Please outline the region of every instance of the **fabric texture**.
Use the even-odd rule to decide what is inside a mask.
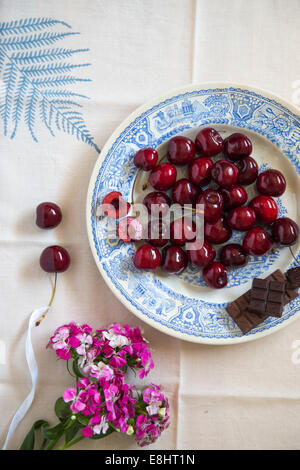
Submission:
[[[48,339],[57,326],[73,320],[101,329],[114,321],[140,326],[151,345],[156,366],[146,381],[162,384],[170,400],[172,425],[151,448],[160,449],[298,449],[300,445],[300,366],[292,357],[296,340],[300,339],[300,325],[298,321],[272,335],[254,342],[224,347],[190,344],[165,335],[139,320],[120,303],[107,287],[94,262],[86,234],[85,207],[88,182],[100,149],[118,124],[138,106],[156,95],[193,82],[219,81],[246,84],[269,90],[292,102],[300,76],[300,60],[298,52],[300,3],[296,0],[254,0],[250,2],[238,0],[88,0],[30,0],[1,0],[0,19],[7,24],[0,38],[0,60],[5,64],[12,53],[17,54],[17,67],[9,69],[1,81],[0,160],[0,258],[1,262],[0,397],[1,409],[0,438],[2,447],[12,417],[30,391],[31,379],[26,365],[25,346],[26,330],[31,311],[47,303],[50,297],[52,277],[41,271],[38,260],[42,249],[50,244],[60,244],[69,250],[71,258],[71,268],[59,276],[55,301],[45,320],[31,332],[39,373],[35,399],[28,413],[9,442],[8,449],[16,449],[35,420],[40,418],[56,424],[53,406],[57,397],[73,383],[62,362],[57,362],[54,353],[45,349]],[[35,226],[35,208],[41,201],[55,201],[63,210],[63,221],[55,230],[43,231]],[[51,60],[37,55],[53,47],[57,49],[53,65],[58,63],[60,68],[53,70],[53,81],[45,84],[42,69],[26,72],[33,59],[27,54],[36,51],[35,66],[49,66]],[[100,441],[101,449],[137,449],[134,439],[115,433]],[[19,33],[10,22],[25,19],[26,33],[36,44],[28,49],[16,46],[13,40]],[[24,74],[35,84],[29,104],[23,103],[19,93],[27,83]],[[5,89],[14,79],[16,87],[11,103],[3,103]],[[77,445],[76,449],[97,449],[100,442],[85,439]],[[68,81],[65,77],[67,71],[80,80]],[[62,99],[68,99],[71,109],[63,109]],[[69,95],[55,93],[69,89]],[[41,23],[43,18],[56,20]]]

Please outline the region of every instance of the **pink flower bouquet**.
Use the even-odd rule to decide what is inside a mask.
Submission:
[[[129,368],[137,372],[140,378],[144,378],[154,366],[149,348],[139,329],[126,325],[112,324],[106,329],[93,331],[88,324],[78,325],[73,322],[56,329],[47,346],[55,351],[58,357],[67,362],[67,368],[70,373],[69,361],[72,361],[72,370],[76,380],[75,386],[64,391],[63,395],[56,401],[55,411],[60,423],[51,428],[47,422],[43,420],[36,421],[21,446],[22,450],[34,448],[36,430],[41,427],[43,439],[40,449],[45,450],[53,449],[64,436],[64,444],[58,447],[62,450],[68,448],[85,438],[100,439],[116,431],[134,437],[140,447],[153,443],[169,425],[169,406],[167,397],[162,393],[159,386],[151,384],[142,391],[138,391],[135,386],[129,386],[126,381],[126,373]]]

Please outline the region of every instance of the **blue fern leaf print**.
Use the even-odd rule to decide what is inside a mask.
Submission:
[[[51,135],[55,136],[55,131],[60,131],[73,135],[78,139],[94,147],[96,151],[100,152],[91,134],[87,128],[81,111],[82,105],[77,102],[78,99],[89,99],[86,95],[73,91],[70,87],[91,80],[77,76],[76,71],[81,70],[91,65],[90,63],[73,63],[72,59],[78,55],[87,52],[88,48],[75,49],[60,47],[51,47],[65,38],[80,34],[71,30],[71,26],[65,22],[50,18],[28,18],[8,22],[0,23],[0,118],[3,124],[3,134],[15,138],[20,124],[25,123],[34,141],[38,141],[37,133],[40,123],[44,125]]]

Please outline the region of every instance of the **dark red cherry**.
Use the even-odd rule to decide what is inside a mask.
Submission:
[[[224,187],[228,187],[236,184],[239,172],[237,166],[232,163],[226,160],[218,160],[213,166],[211,173],[212,178],[219,186]]]
[[[241,245],[234,243],[233,244],[229,244],[223,247],[220,254],[220,262],[226,266],[243,266],[247,264],[249,258],[248,254]]]
[[[167,157],[170,162],[175,165],[184,165],[192,161],[195,156],[195,145],[193,141],[186,137],[182,136],[175,136],[169,140],[167,147]]]
[[[158,160],[158,155],[156,150],[152,148],[146,148],[138,150],[134,157],[134,162],[135,166],[144,170],[144,171],[148,171],[153,169],[156,165]]]
[[[286,181],[283,175],[280,171],[271,169],[265,171],[258,175],[256,186],[258,191],[262,194],[277,197],[281,196],[285,192],[286,186]]]
[[[168,163],[161,163],[152,170],[150,174],[149,181],[153,188],[159,191],[165,191],[171,188],[175,184],[177,175],[177,170],[172,164]]]
[[[204,220],[210,222],[216,221],[221,216],[224,204],[223,197],[219,190],[208,188],[207,187],[197,199],[196,204],[204,204]]]
[[[195,142],[197,150],[204,156],[209,157],[216,155],[223,150],[224,142],[222,138],[218,132],[212,128],[208,127],[203,129],[197,134]]]
[[[299,227],[296,222],[289,218],[284,217],[276,220],[272,227],[272,236],[275,242],[280,244],[284,246],[290,246],[295,244],[298,238],[299,234]]]
[[[189,179],[196,185],[201,186],[205,186],[210,183],[211,179],[211,170],[213,166],[213,162],[210,158],[206,157],[200,157],[195,159],[190,163],[189,168]]]
[[[43,202],[38,205],[36,209],[36,225],[43,229],[49,229],[58,226],[62,219],[62,214],[59,206],[54,203],[50,202]]]
[[[143,201],[143,203],[146,207],[149,214],[150,214],[154,217],[161,217],[165,216],[168,212],[171,204],[171,200],[167,194],[163,192],[158,191],[154,191],[146,195]]]
[[[196,241],[189,244],[189,248],[187,251],[188,257],[191,263],[196,266],[202,268],[208,266],[215,259],[216,253],[215,249],[214,248],[211,244],[206,241],[204,241],[201,247],[197,249],[197,244],[198,240],[196,240]],[[195,247],[192,246],[195,245]]]
[[[252,151],[252,144],[249,138],[243,134],[239,133],[234,133],[225,139],[224,146],[224,151],[228,158],[234,161],[239,159],[250,155]]]
[[[224,265],[218,262],[214,262],[209,265],[203,269],[203,276],[204,280],[209,287],[215,288],[220,289],[218,288],[223,288],[227,285],[228,281],[227,276],[227,271]]]
[[[117,230],[118,237],[123,241],[126,242],[135,241],[139,241],[143,239],[143,227],[140,221],[137,219],[133,217],[126,217],[122,219],[121,219],[118,225]]]
[[[168,213],[170,205],[171,205],[171,199],[166,193],[158,191],[154,191],[146,195],[143,201],[143,203],[146,207],[149,214],[150,214],[154,217],[164,216]]]
[[[70,257],[66,249],[57,245],[53,245],[55,246],[50,246],[44,249],[40,257],[40,265],[43,270],[47,272],[52,273],[56,272],[58,273],[63,272],[67,270],[70,264]]]
[[[258,221],[265,224],[269,224],[273,223],[276,219],[278,214],[278,208],[275,200],[271,197],[263,195],[259,195],[250,201],[249,205],[255,212]]]
[[[130,209],[130,203],[124,201],[120,192],[113,191],[107,194],[103,200],[102,206],[104,214],[105,214],[109,217],[118,219],[127,215]]]
[[[221,193],[223,197],[224,201],[224,209],[225,211],[229,211],[234,208],[242,205],[246,203],[248,196],[246,190],[241,186],[237,185],[234,185],[227,188],[221,188]]]
[[[170,226],[170,235],[172,240],[174,244],[179,245],[183,245],[187,242],[191,242],[191,241],[195,240],[196,234],[196,226],[195,222],[191,219],[187,217],[182,217],[184,218],[177,219],[172,222]]]
[[[169,226],[163,220],[159,219],[153,219],[149,221],[148,225],[148,229],[147,240],[151,245],[159,247],[162,247],[167,244],[170,238],[169,231]]]
[[[170,274],[180,274],[186,268],[188,263],[188,259],[186,254],[184,250],[178,246],[171,245],[164,248],[162,254],[162,269]]]
[[[173,202],[181,205],[190,204],[195,204],[198,196],[201,191],[201,189],[194,185],[192,182],[185,178],[182,178],[176,182],[172,189],[172,196]]]
[[[240,231],[246,231],[250,229],[254,224],[256,220],[256,216],[255,212],[252,208],[245,206],[241,206],[233,209],[229,212],[227,219],[228,224],[232,229]]]
[[[158,268],[161,264],[161,256],[159,250],[155,247],[149,244],[144,245],[140,246],[134,255],[133,260],[134,265],[137,269],[154,270]]]
[[[220,217],[217,221],[213,222],[205,222],[204,227],[204,236],[205,240],[211,243],[216,244],[220,244],[224,243],[230,239],[232,235],[232,231],[226,222],[225,217]]]
[[[254,227],[248,231],[243,240],[243,248],[250,254],[254,256],[261,256],[268,252],[272,248],[273,242],[270,236],[265,230],[260,227]]]
[[[238,184],[243,185],[248,185],[253,183],[256,179],[258,175],[258,165],[256,161],[252,157],[248,156],[249,157],[244,157],[244,158],[235,162],[235,164],[238,168],[239,169],[239,173],[237,181]]]

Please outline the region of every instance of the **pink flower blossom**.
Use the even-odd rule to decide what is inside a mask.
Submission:
[[[142,414],[137,417],[136,422],[136,440],[141,447],[153,443],[169,425],[169,406],[167,397],[162,393],[160,391],[160,387],[153,384],[151,386],[146,388],[143,393],[143,400],[146,406],[147,414]]]
[[[83,436],[87,438],[91,438],[93,435],[93,430],[91,426],[87,426],[87,427],[82,428],[81,433],[82,431]]]
[[[83,368],[83,372],[86,374],[99,380],[103,379],[109,381],[111,380],[114,375],[114,372],[112,368],[108,365],[101,361],[99,361],[99,362],[95,364],[91,363],[87,365]]]
[[[51,347],[55,350],[57,355],[63,360],[67,360],[71,358],[70,350],[73,349],[80,355],[86,355],[88,350],[93,343],[93,339],[91,335],[92,329],[87,325],[77,325],[73,322],[62,326],[55,330],[54,335],[51,337],[47,347]]]
[[[92,425],[93,433],[97,435],[101,434],[106,434],[107,430],[108,430],[109,426],[106,420],[105,416],[101,416],[101,418],[98,414],[98,416],[94,416],[90,421],[90,425]]]
[[[66,403],[70,401],[73,401],[77,393],[77,390],[74,388],[70,388],[66,390],[65,391],[63,394],[63,399]]]

